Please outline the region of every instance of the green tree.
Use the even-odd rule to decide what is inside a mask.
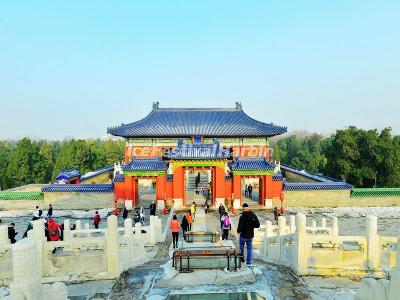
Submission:
[[[10,187],[10,185],[6,172],[8,166],[9,156],[11,151],[10,146],[7,142],[0,141],[0,190],[2,190],[6,189]]]
[[[31,141],[29,138],[24,138],[18,142],[16,147],[11,152],[9,156],[9,163],[6,171],[6,175],[12,187],[33,183],[35,183],[35,176],[36,176],[34,167],[37,162],[39,158],[39,152],[37,148]]]

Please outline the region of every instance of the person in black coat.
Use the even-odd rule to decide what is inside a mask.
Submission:
[[[188,230],[189,226],[189,224],[187,220],[186,215],[184,215],[182,219],[181,226],[181,228],[183,232],[183,236],[185,239],[185,234]]]
[[[126,207],[124,205],[123,214],[122,215],[124,220],[127,219],[128,215],[128,211]]]
[[[49,204],[49,207],[47,215],[48,218],[51,218],[53,214],[53,209],[51,204]]]
[[[241,256],[244,257],[244,247],[246,244],[247,251],[247,255],[246,264],[251,266],[252,260],[252,244],[254,236],[254,228],[260,228],[260,223],[257,217],[249,208],[247,203],[243,203],[243,212],[240,218],[238,223],[237,232],[240,236],[239,241],[240,246]]]
[[[150,206],[150,216],[155,216],[156,214],[156,205],[154,201],[153,201]]]
[[[18,233],[15,230],[15,223],[11,223],[8,227],[8,237],[11,243],[12,244],[16,243],[16,241],[15,237]]]

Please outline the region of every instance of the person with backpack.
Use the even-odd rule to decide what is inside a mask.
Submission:
[[[231,218],[229,216],[227,212],[225,212],[224,215],[223,223],[222,227],[223,231],[222,240],[228,240],[229,232],[232,228],[231,227]]]
[[[170,223],[170,229],[172,233],[173,241],[173,249],[178,248],[178,244],[179,232],[180,228],[181,228],[176,215],[174,215],[173,218]]]
[[[99,225],[101,218],[98,212],[99,211],[95,211],[95,214],[93,218],[93,224],[95,227],[95,229],[98,229],[99,227]]]
[[[277,223],[278,219],[279,215],[280,215],[277,207],[274,207],[273,214],[274,212],[274,219]]]
[[[55,222],[56,221],[52,218],[49,218],[48,223],[48,232],[50,241],[57,241],[60,239],[60,235],[61,225]]]
[[[254,228],[260,228],[260,223],[257,217],[249,208],[247,203],[243,203],[243,212],[240,217],[237,229],[237,233],[240,235],[239,240],[241,256],[243,257],[242,260],[244,260],[244,247],[246,244],[247,251],[246,265],[251,265],[252,261],[252,244],[254,236]]]

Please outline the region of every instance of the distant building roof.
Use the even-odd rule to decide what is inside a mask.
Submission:
[[[138,159],[134,157],[131,161],[126,164],[122,166],[122,171],[164,171],[168,169],[168,164],[160,159],[161,158],[142,158]]]
[[[261,170],[271,171],[275,170],[275,164],[269,161],[264,158],[238,158],[229,164],[230,169],[234,171]]]
[[[132,123],[108,128],[106,131],[112,135],[124,137],[172,137],[195,136],[224,137],[242,137],[246,136],[263,137],[268,137],[282,134],[286,132],[288,128],[275,125],[271,123],[264,123],[256,120],[248,116],[242,109],[241,105],[237,103],[235,108],[159,108],[157,103],[155,103],[151,112],[143,119]]]
[[[111,184],[51,184],[46,186],[42,187],[41,191],[46,193],[55,192],[63,192],[84,193],[91,192],[89,193],[109,192],[113,192],[113,185]]]
[[[56,177],[56,179],[57,181],[66,180],[68,181],[69,180],[80,177],[81,175],[80,171],[76,169],[66,169],[68,170],[64,170],[60,171]]]
[[[343,182],[304,182],[300,183],[290,182],[285,182],[284,185],[283,190],[286,191],[317,190],[350,190],[354,187],[353,186],[347,183]]]

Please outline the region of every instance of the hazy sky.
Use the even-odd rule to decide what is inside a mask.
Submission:
[[[0,138],[41,137],[53,139],[69,137],[103,137],[107,127],[139,120],[151,110],[153,101],[159,101],[161,107],[232,107],[235,101],[241,101],[245,111],[254,118],[287,126],[289,130],[304,130],[328,133],[351,124],[365,128],[390,126],[400,135],[400,1],[184,1],[84,1],[1,1],[0,7]]]

